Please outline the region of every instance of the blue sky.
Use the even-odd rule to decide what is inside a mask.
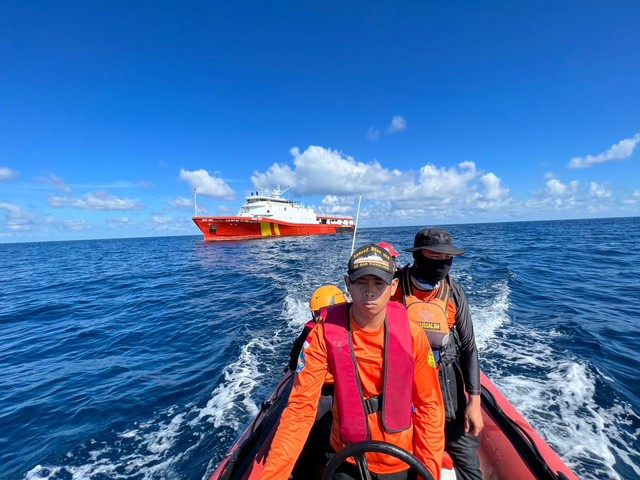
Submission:
[[[209,2],[7,1],[0,3],[0,242],[200,234],[193,222],[193,188],[198,188],[197,206],[207,214],[235,214],[251,190],[290,186],[289,198],[313,206],[321,213],[355,215],[359,194],[363,194],[359,227],[632,216],[640,213],[640,1],[431,1]]]

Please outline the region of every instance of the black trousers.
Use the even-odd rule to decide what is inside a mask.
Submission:
[[[467,401],[464,389],[464,382],[460,370],[455,363],[442,366],[439,372],[441,385],[446,411],[445,434],[445,451],[452,457],[457,480],[483,480],[478,455],[478,450],[480,443],[480,437],[465,433],[464,428],[464,418]]]

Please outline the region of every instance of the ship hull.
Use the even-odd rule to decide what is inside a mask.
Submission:
[[[226,217],[196,216],[193,221],[203,233],[205,241],[243,240],[248,239],[256,239],[269,237],[290,236],[322,235],[342,233],[351,233],[355,230],[353,225],[336,223],[316,223],[312,224],[292,223],[266,218]],[[318,220],[322,222],[322,216]],[[332,218],[331,222],[335,222]]]

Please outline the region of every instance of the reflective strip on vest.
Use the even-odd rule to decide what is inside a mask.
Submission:
[[[335,380],[335,400],[341,419],[339,431],[341,441],[346,444],[369,439],[370,435],[367,416],[357,370],[357,362],[354,355],[349,326],[348,304],[339,304],[322,311],[329,366]],[[412,339],[405,308],[396,302],[389,302],[385,322],[385,348],[382,407],[382,419],[384,429],[389,432],[397,432],[405,430],[411,426],[413,373],[415,367],[412,351]]]

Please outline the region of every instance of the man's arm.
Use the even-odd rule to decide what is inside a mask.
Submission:
[[[269,452],[265,468],[260,477],[261,480],[267,480],[288,479],[307,438],[316,417],[317,406],[327,371],[327,360],[323,334],[323,327],[320,323],[311,331],[301,354],[294,380],[294,385],[290,395],[288,404],[284,411]]]
[[[460,344],[460,365],[465,385],[465,389],[469,396],[469,400],[465,409],[465,418],[464,422],[465,432],[478,436],[484,425],[481,410],[481,398],[480,373],[478,353],[472,320],[466,294],[460,285],[452,279],[451,283],[453,294],[453,299],[456,306],[456,321],[455,326]]]
[[[302,331],[299,335],[297,339],[295,340],[289,355],[290,359],[289,360],[288,366],[291,371],[296,371],[298,359],[304,343],[309,335],[310,332],[315,324],[314,322],[308,322],[304,327]]]
[[[420,326],[412,323],[411,327],[414,347],[414,357],[416,361],[414,374],[413,401],[415,409],[414,422],[414,455],[423,462],[436,480],[440,479],[442,459],[444,447],[444,423],[445,419],[443,402],[432,352],[426,335]]]
[[[455,326],[460,344],[460,365],[465,385],[466,392],[470,395],[480,395],[481,391],[480,380],[480,372],[478,354],[473,325],[468,302],[465,292],[459,284],[451,279],[452,294],[454,303],[456,307]]]
[[[465,415],[464,426],[465,432],[477,436],[481,431],[484,425],[481,410],[481,399],[480,395],[469,395],[469,400],[465,409]]]

